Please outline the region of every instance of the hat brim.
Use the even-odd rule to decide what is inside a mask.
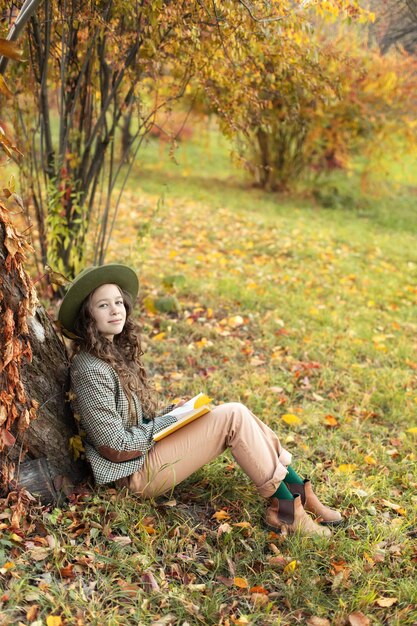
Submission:
[[[137,275],[130,267],[120,264],[107,264],[109,265],[98,266],[87,268],[76,277],[65,295],[58,314],[58,320],[62,328],[62,332],[68,331],[73,334],[75,333],[74,325],[80,311],[82,303],[89,294],[99,287],[105,284],[116,284],[123,290],[128,292],[134,301],[138,295],[139,283]]]

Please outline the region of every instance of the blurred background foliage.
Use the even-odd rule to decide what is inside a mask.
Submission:
[[[253,184],[271,192],[290,191],[307,182],[312,194],[326,206],[348,202],[330,180],[334,171],[360,170],[364,189],[387,155],[393,160],[415,153],[416,100],[414,30],[417,26],[417,14],[412,0],[307,2],[286,0],[246,2],[234,0],[219,3],[150,1],[133,6],[123,0],[61,2],[48,0],[38,6],[20,43],[26,63],[12,63],[2,84],[2,99],[9,98],[0,118],[10,154],[18,164],[24,210],[35,243],[37,270],[48,264],[70,277],[84,265],[87,241],[93,245],[95,264],[104,262],[122,195],[139,152],[145,152],[149,137],[170,145],[173,160],[178,143],[188,141],[197,127],[218,128],[230,142],[232,158]],[[3,36],[9,32],[16,19],[32,2],[1,2]]]

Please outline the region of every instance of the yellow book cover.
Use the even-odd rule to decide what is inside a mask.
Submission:
[[[205,395],[206,394],[200,393],[180,407],[173,409],[168,415],[173,415],[177,418],[177,422],[174,423],[160,431],[153,436],[154,441],[159,441],[169,435],[198,418],[212,410],[209,404],[212,400]]]

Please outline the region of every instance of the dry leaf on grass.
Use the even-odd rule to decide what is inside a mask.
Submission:
[[[354,612],[349,615],[348,620],[349,626],[369,626],[371,622],[370,623],[370,619],[361,612],[357,611],[358,612]]]
[[[322,618],[317,616],[311,616],[307,621],[307,625],[310,626],[331,626],[331,622],[326,618]]]
[[[239,587],[240,588],[248,588],[249,586],[248,582],[246,579],[238,577],[235,577],[233,580],[235,586]]]
[[[285,414],[280,418],[287,424],[290,425],[298,425],[302,424],[302,419],[296,415],[289,413]]]
[[[380,597],[376,599],[376,604],[381,607],[390,607],[397,603],[398,599],[395,597]]]

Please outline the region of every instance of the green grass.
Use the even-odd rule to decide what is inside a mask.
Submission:
[[[416,547],[410,532],[416,528],[416,435],[407,430],[416,426],[417,390],[417,257],[412,163],[406,175],[396,163],[379,184],[378,196],[361,196],[358,175],[335,174],[322,187],[322,199],[334,186],[339,190],[332,208],[323,206],[304,187],[295,195],[269,195],[252,187],[227,159],[228,145],[216,135],[202,135],[193,143],[181,146],[176,164],[164,157],[157,143],[149,143],[126,192],[108,259],[125,261],[140,269],[143,298],[174,294],[180,305],[180,312],[156,313],[143,309],[140,318],[147,341],[147,363],[164,400],[204,390],[217,401],[242,400],[278,432],[284,445],[293,452],[295,468],[312,479],[322,499],[343,511],[347,521],[328,541],[270,535],[262,526],[264,504],[242,472],[227,455],[205,467],[176,489],[169,501],[145,502],[114,490],[98,489],[83,494],[57,509],[19,509],[13,498],[5,505],[0,542],[3,590],[0,618],[4,624],[46,623],[52,614],[68,625],[168,624],[279,625],[307,624],[312,616],[327,618],[332,626],[344,626],[352,612],[361,611],[373,625],[412,626],[417,622],[415,571]],[[165,198],[144,239],[139,235],[161,196]],[[300,424],[290,427],[281,418],[287,412],[299,416]],[[170,292],[164,284],[164,276],[183,276]],[[230,517],[220,523],[212,515],[223,509]],[[235,577],[246,579],[248,589],[233,584]],[[380,606],[381,598],[395,599],[390,607]],[[335,417],[336,426],[328,426],[328,415]],[[154,591],[149,586],[150,574],[156,582]],[[261,587],[268,593],[249,591],[254,587]],[[283,565],[295,561],[294,571]]]

